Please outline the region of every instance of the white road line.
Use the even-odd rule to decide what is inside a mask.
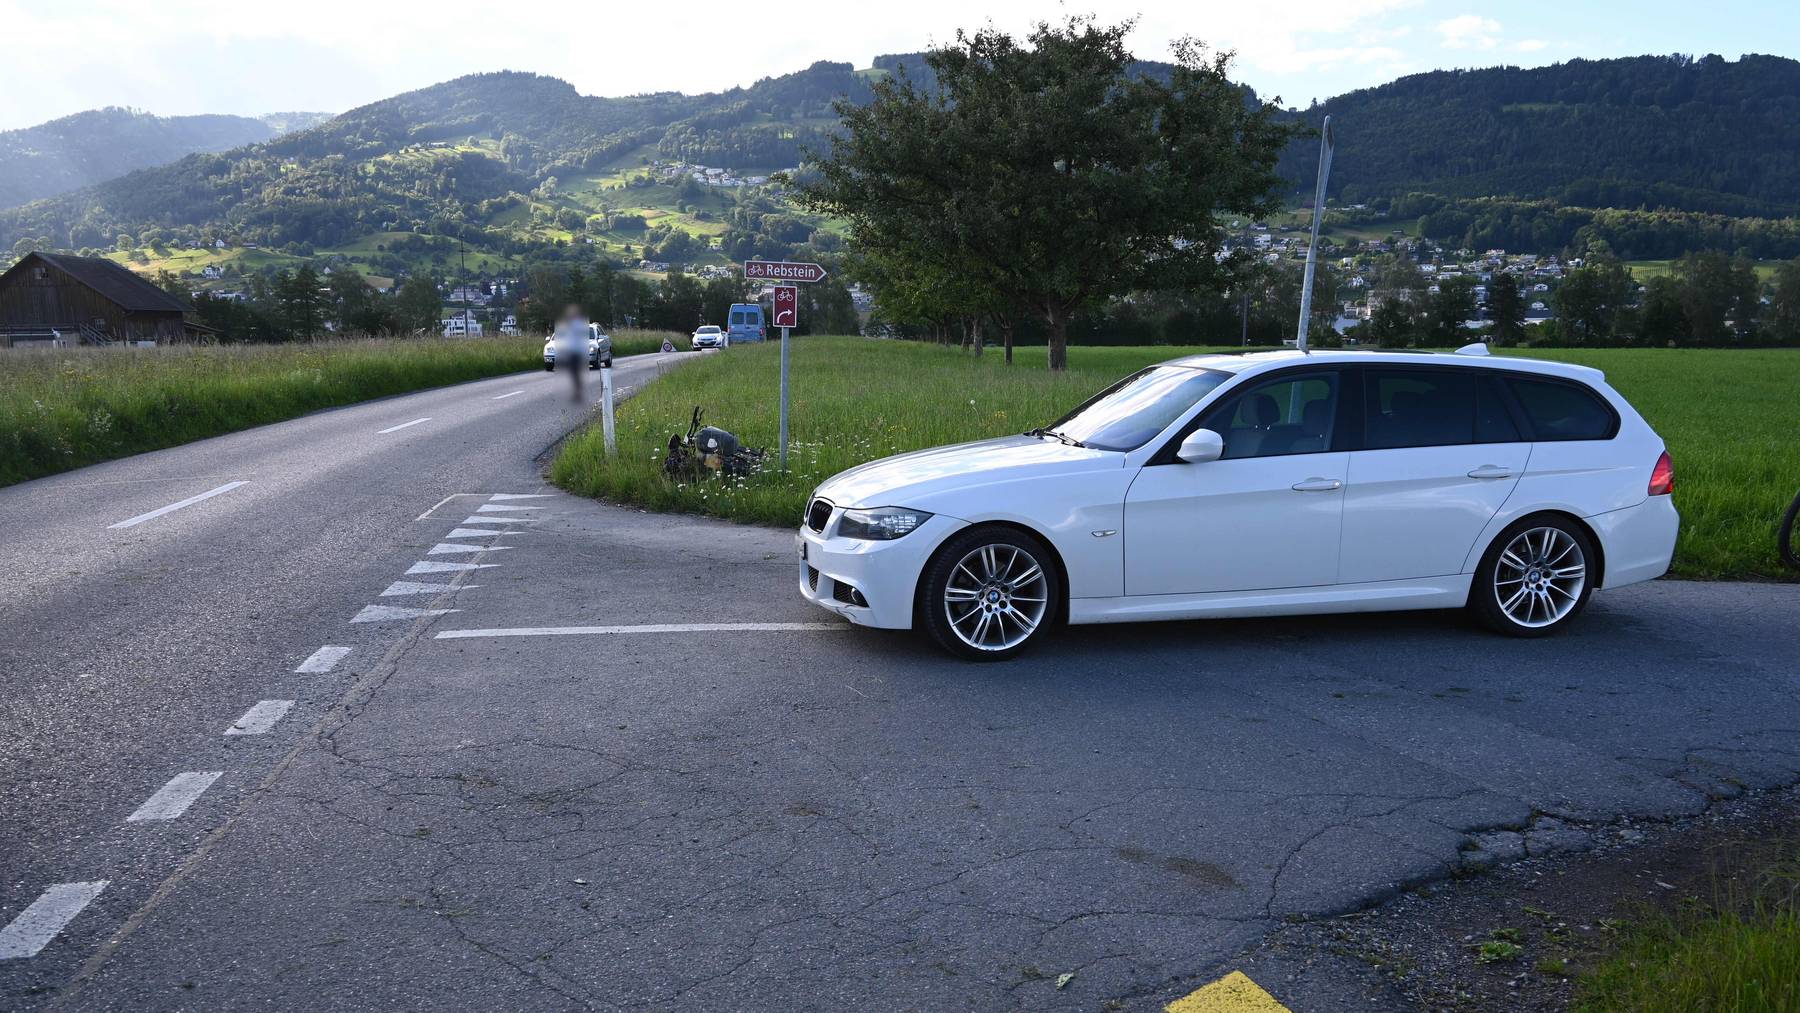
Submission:
[[[421,618],[439,616],[462,610],[456,609],[418,609],[379,605],[367,605],[349,621],[353,623],[366,623],[411,620]]]
[[[488,537],[513,533],[512,529],[498,528],[472,528],[458,527],[441,537],[448,538]]]
[[[262,700],[254,705],[223,733],[228,736],[257,735],[266,733],[294,706],[295,700]]]
[[[495,567],[500,564],[484,564],[453,562],[420,561],[412,565],[404,574],[409,575],[466,571]]]
[[[524,393],[524,390],[516,390],[511,392],[496,396],[491,399],[498,400],[509,398]]]
[[[438,543],[428,550],[426,554],[431,555],[466,554],[488,552],[508,551],[511,547],[505,546],[487,546],[464,543]]]
[[[391,433],[416,425],[426,422],[431,421],[431,417],[424,417],[394,426],[378,431],[378,435]]]
[[[460,524],[499,524],[525,522],[535,522],[539,518],[526,516],[515,517],[511,516],[503,516],[488,515],[484,516],[471,516],[463,520]]]
[[[180,501],[111,525],[108,529],[120,529],[132,527],[145,522],[227,492],[247,484],[247,481],[234,481]]]
[[[127,822],[166,821],[178,818],[222,775],[222,771],[205,772],[186,772],[176,775],[127,818]]]
[[[500,513],[525,510],[540,510],[545,508],[539,506],[517,505],[482,504],[476,507],[476,513]]]
[[[559,636],[725,632],[839,631],[851,628],[847,623],[820,622],[816,623],[732,623],[660,624],[613,626],[539,627],[451,630],[436,633],[435,639]]]
[[[352,648],[347,646],[325,645],[317,650],[292,671],[299,673],[327,673],[332,671],[341,660],[351,652]]]
[[[54,884],[45,889],[43,893],[0,931],[0,960],[24,958],[36,955],[106,887],[109,881],[98,881]]]
[[[480,585],[469,584],[458,586],[449,584],[399,581],[391,584],[380,593],[382,597],[440,593],[444,592],[464,590],[479,587]]]
[[[505,501],[538,498],[550,498],[556,494],[521,494],[497,493],[488,497],[492,501]]]

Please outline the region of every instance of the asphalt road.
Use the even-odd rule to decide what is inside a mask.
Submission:
[[[960,664],[911,635],[850,629],[797,598],[791,534],[606,507],[545,489],[534,459],[581,417],[562,378],[537,373],[376,402],[1,490],[0,927],[61,884],[107,883],[32,955],[0,960],[0,1007],[27,1009],[1155,1009],[1218,976],[1283,918],[1347,910],[1492,858],[1516,838],[1534,850],[1572,846],[1616,821],[1692,814],[1716,797],[1800,780],[1800,587],[1663,582],[1601,594],[1569,635],[1530,643],[1494,638],[1442,613],[1074,629],[1009,665]],[[1270,989],[1297,1009],[1382,1006],[1361,983],[1314,980]],[[240,480],[246,484],[125,529],[108,526]],[[620,384],[641,383],[657,366],[620,359]],[[326,645],[350,648],[336,663],[302,664]],[[742,624],[729,630],[645,630],[674,624]]]

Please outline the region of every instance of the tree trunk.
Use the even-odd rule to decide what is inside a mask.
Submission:
[[[1052,371],[1060,372],[1067,369],[1067,331],[1069,320],[1067,312],[1060,306],[1052,304],[1047,307],[1047,321],[1049,325],[1048,368]]]
[[[972,318],[971,337],[975,356],[980,357],[983,353],[982,318],[978,315]]]
[[[1004,354],[1004,360],[1007,365],[1013,364],[1014,320],[1009,316],[1002,319],[1001,323]]]

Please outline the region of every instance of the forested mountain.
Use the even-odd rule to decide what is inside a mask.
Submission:
[[[1429,72],[1333,98],[1301,114],[1314,127],[1329,113],[1337,140],[1330,191],[1348,203],[1420,190],[1455,197],[1498,196],[1547,199],[1580,207],[1659,208],[1738,215],[1789,215],[1800,211],[1800,64],[1782,57],[1747,55],[1742,58],[1659,56],[1575,61],[1528,70],[1513,67]],[[1282,167],[1290,179],[1310,180],[1316,170],[1316,142],[1296,145]]]
[[[200,229],[263,244],[339,244],[370,232],[446,222],[482,223],[498,209],[490,202],[541,189],[547,180],[603,169],[628,152],[723,165],[775,168],[797,164],[804,145],[821,146],[833,98],[867,96],[868,84],[850,65],[821,62],[803,71],[721,93],[693,96],[663,93],[617,98],[582,96],[566,82],[529,73],[507,72],[472,75],[364,106],[306,130],[220,153],[201,153],[0,214],[0,249],[28,240],[59,248],[111,248],[118,236],[157,230],[173,240],[200,240]]]
[[[299,252],[415,242],[403,235],[454,236],[517,256],[579,241],[642,256],[678,221],[701,246],[735,257],[750,237],[807,236],[812,226],[767,220],[780,205],[751,208],[721,190],[702,194],[630,175],[658,158],[757,172],[799,164],[805,150],[826,147],[834,98],[866,99],[871,81],[889,73],[926,74],[919,54],[880,56],[869,71],[830,61],[722,93],[591,97],[556,79],[518,72],[477,74],[379,101],[305,129],[271,139],[268,125],[226,117],[158,119],[115,109],[92,114],[143,131],[192,121],[191,130],[260,129],[259,142],[195,154],[0,213],[0,252],[32,247],[110,249],[211,247],[219,241]],[[1343,203],[1375,202],[1395,212],[1431,196],[1412,216],[1432,214],[1432,237],[1502,237],[1509,247],[1551,246],[1612,208],[1782,219],[1800,211],[1800,62],[1761,55],[1730,61],[1708,56],[1578,60],[1543,68],[1431,72],[1344,95],[1292,115],[1312,124],[1331,114],[1339,138],[1331,191]],[[1301,139],[1282,162],[1296,198],[1309,189],[1317,141]],[[154,148],[142,141],[107,144],[83,163],[105,173],[99,155]],[[189,150],[229,145],[217,131],[190,141]],[[1658,250],[1685,250],[1681,234],[1658,237]],[[22,173],[0,169],[0,187],[17,185]],[[16,134],[0,135],[0,154],[11,158]],[[1513,203],[1475,206],[1467,199],[1491,195]],[[1167,65],[1143,63],[1139,73],[1165,74]],[[1730,231],[1708,219],[1708,236]]]
[[[28,128],[0,132],[0,207],[7,207],[62,193],[138,169],[168,163],[191,153],[219,151],[269,139],[286,131],[312,125],[330,117],[324,113],[283,113],[257,118],[223,115],[205,115],[162,117],[124,108],[113,107],[74,114]]]

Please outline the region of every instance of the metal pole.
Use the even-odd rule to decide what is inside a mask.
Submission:
[[[605,452],[609,457],[616,456],[616,445],[614,403],[614,390],[611,365],[603,365],[601,372],[602,388],[602,409],[603,431]]]
[[[781,470],[786,471],[787,465],[789,430],[789,327],[782,327],[780,362],[779,455],[779,463]]]
[[[1322,128],[1320,161],[1317,179],[1311,237],[1304,269],[1300,313],[1296,345],[1299,350],[1306,352],[1313,284],[1319,235],[1325,201],[1326,187],[1333,151],[1333,138],[1329,116],[1325,116]]]

